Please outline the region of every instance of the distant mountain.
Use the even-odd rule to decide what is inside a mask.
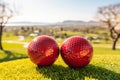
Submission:
[[[99,23],[95,21],[87,21],[89,22],[78,20],[64,20],[66,21],[55,23],[49,23],[35,22],[11,22],[7,23],[7,26],[36,26],[43,25],[45,26],[52,25],[50,26],[54,25],[58,25],[67,26],[71,25],[84,26],[92,26],[99,25]]]
[[[76,20],[78,21],[74,20],[66,20],[60,23],[57,24],[61,25],[59,24],[64,25],[73,25],[86,26],[90,25],[91,26],[99,25],[99,22],[94,21],[90,21],[86,22],[87,21],[82,21]]]
[[[78,23],[84,23],[84,21],[80,21],[72,20],[66,20],[61,23],[69,24]]]

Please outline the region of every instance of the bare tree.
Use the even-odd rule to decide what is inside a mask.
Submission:
[[[113,42],[112,49],[115,50],[116,48],[116,44],[118,40],[120,37],[120,3],[118,4],[116,4],[102,7],[98,8],[97,14],[97,18],[99,21],[104,23],[107,24],[110,34],[111,39],[112,37]]]
[[[9,8],[11,7],[7,6],[9,5],[4,2],[0,1],[0,50],[3,50],[2,43],[2,35],[3,29],[5,26],[5,25],[8,21],[13,15],[13,10]]]

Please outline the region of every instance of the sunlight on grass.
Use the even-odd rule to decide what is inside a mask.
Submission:
[[[80,69],[76,69],[70,68],[63,62],[60,56],[59,56],[58,60],[54,63],[54,65],[46,67],[38,67],[34,64],[28,59],[14,60],[16,61],[5,62],[1,63],[0,68],[0,79],[8,80],[6,79],[15,80],[15,79],[20,80],[24,79],[27,80],[37,80],[35,79],[42,80],[74,80],[97,80],[95,79],[102,80],[116,80],[120,79],[120,64],[118,63],[120,60],[120,56],[111,56],[107,55],[105,56],[97,55],[93,57],[93,59],[89,65],[84,68]]]
[[[0,80],[37,80],[119,80],[120,78],[120,62],[119,64],[120,58],[120,49],[114,50],[116,51],[111,50],[111,45],[109,44],[101,44],[103,43],[97,44],[92,44],[94,48],[94,55],[92,59],[92,60],[89,65],[84,68],[78,69],[74,69],[67,66],[62,59],[60,55],[59,57],[52,66],[42,67],[38,67],[34,64],[32,63],[28,57],[27,52],[27,48],[24,48],[24,44],[10,43],[3,42],[3,46],[5,50],[4,51],[0,51]],[[62,39],[56,39],[56,40],[58,43],[60,47],[61,45],[64,40]],[[29,41],[31,39],[27,38],[29,39],[25,41]]]
[[[23,54],[27,54],[27,49],[23,47],[23,44],[10,43],[3,43],[3,48],[6,50],[12,51],[19,52]]]

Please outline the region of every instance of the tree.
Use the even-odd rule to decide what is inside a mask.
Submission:
[[[8,21],[13,15],[13,10],[9,8],[11,7],[7,6],[9,5],[5,3],[6,2],[0,1],[0,50],[3,50],[2,43],[2,37],[3,29],[5,26],[5,25]]]
[[[107,24],[110,34],[111,39],[112,37],[113,42],[112,49],[115,50],[116,48],[116,44],[118,40],[120,37],[120,3],[118,4],[116,4],[102,7],[98,8],[97,14],[97,18],[99,21],[104,23]]]

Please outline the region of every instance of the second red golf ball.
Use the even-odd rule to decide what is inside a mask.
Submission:
[[[68,64],[70,67],[77,68],[85,67],[91,60],[93,55],[93,48],[89,42],[85,39],[79,36],[75,36],[71,37],[64,41],[61,47],[61,55],[66,64]]]

